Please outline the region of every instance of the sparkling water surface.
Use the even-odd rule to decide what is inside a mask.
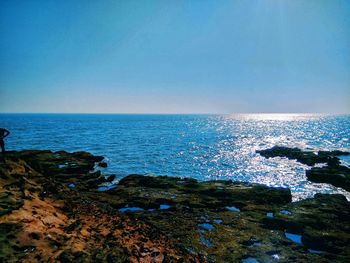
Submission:
[[[292,188],[293,200],[311,197],[317,192],[328,193],[341,193],[350,198],[350,193],[327,184],[317,184],[307,181],[305,174],[306,166],[295,161],[284,158],[275,158],[265,159],[254,151],[268,148],[274,145],[296,147],[308,150],[341,150],[350,151],[350,115],[286,114],[245,114],[223,115],[129,115],[95,114],[0,114],[0,126],[8,129],[12,132],[6,140],[7,150],[42,149],[74,151],[88,151],[94,154],[106,156],[109,168],[102,170],[106,173],[117,175],[117,180],[131,173],[192,177],[200,180],[227,179],[265,184],[271,186]],[[344,165],[350,165],[350,157],[342,158]]]

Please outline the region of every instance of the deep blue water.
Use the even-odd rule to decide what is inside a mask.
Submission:
[[[349,193],[329,185],[312,183],[307,181],[304,173],[306,166],[283,158],[265,159],[254,152],[258,149],[263,149],[277,145],[297,147],[313,150],[327,150],[331,149],[350,150],[350,115],[329,116],[325,115],[281,114],[198,115],[138,115],[48,114],[0,114],[0,126],[10,130],[11,134],[6,140],[7,148],[11,150],[30,149],[44,149],[74,151],[89,151],[95,154],[105,156],[109,166],[104,172],[117,174],[118,178],[134,173],[193,177],[200,180],[221,179],[229,179],[261,183],[274,186],[291,187],[294,200],[311,196],[317,192],[343,193],[350,197]],[[350,164],[350,159],[344,159],[345,163]]]

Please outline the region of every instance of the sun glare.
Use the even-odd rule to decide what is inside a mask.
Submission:
[[[322,116],[322,114],[304,113],[251,113],[247,114],[235,114],[229,115],[229,118],[234,119],[250,120],[267,121],[292,121],[306,119],[314,118],[318,118]]]

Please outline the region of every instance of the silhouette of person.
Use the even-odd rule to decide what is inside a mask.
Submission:
[[[1,128],[0,129],[0,145],[2,153],[2,158],[5,162],[5,147],[4,138],[8,136],[10,133],[7,129]]]

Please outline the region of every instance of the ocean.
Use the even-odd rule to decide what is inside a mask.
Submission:
[[[109,167],[101,170],[106,174],[117,174],[116,181],[129,174],[141,174],[164,175],[195,178],[199,180],[214,180],[218,179],[260,183],[276,187],[290,187],[294,201],[310,197],[317,193],[342,193],[350,200],[350,193],[327,184],[318,184],[307,181],[305,174],[307,167],[295,161],[284,158],[265,159],[254,151],[264,149],[277,145],[281,146],[298,147],[305,150],[339,150],[350,151],[350,115],[290,114],[244,114],[222,115],[165,115],[119,114],[0,114],[0,126],[8,129],[11,133],[6,140],[7,150],[40,149],[75,151],[88,151],[96,155],[104,155]],[[342,157],[342,164],[350,166],[350,158]]]

